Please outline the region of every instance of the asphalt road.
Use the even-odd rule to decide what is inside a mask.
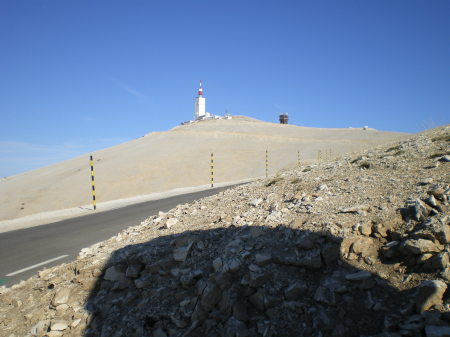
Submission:
[[[12,231],[0,234],[0,285],[10,286],[28,278],[44,268],[74,260],[82,248],[108,239],[127,227],[138,224],[150,216],[156,214],[160,211],[167,211],[178,205],[193,201],[208,196],[216,194],[229,187],[222,187],[141,203],[103,212],[65,220],[45,225]]]

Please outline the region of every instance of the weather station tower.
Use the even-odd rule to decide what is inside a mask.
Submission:
[[[202,81],[200,81],[200,84],[198,92],[198,97],[196,97],[195,104],[195,120],[197,120],[202,119],[206,117],[206,100],[203,96],[202,87]]]

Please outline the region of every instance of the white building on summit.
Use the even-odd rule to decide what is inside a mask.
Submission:
[[[200,81],[200,86],[198,92],[198,96],[195,101],[195,113],[194,120],[197,120],[202,119],[208,117],[208,115],[206,112],[206,100],[203,96],[202,87],[202,81]]]

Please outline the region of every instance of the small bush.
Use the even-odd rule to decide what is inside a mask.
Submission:
[[[299,178],[295,178],[291,180],[292,185],[293,184],[296,184],[300,182],[300,179]]]
[[[399,151],[401,148],[401,146],[399,145],[392,147],[386,150],[386,152],[390,152],[395,151],[401,152]]]
[[[404,150],[400,150],[393,154],[394,156],[398,156],[403,154],[406,152]]]
[[[450,151],[446,151],[448,152],[439,152],[432,154],[429,158],[431,159],[441,157],[448,155],[450,155]]]
[[[267,187],[271,186],[284,179],[281,177],[276,177],[274,178],[267,183],[266,186]]]
[[[362,168],[367,169],[368,169],[372,166],[371,165],[368,161],[362,161],[359,166]]]
[[[450,142],[450,134],[446,134],[444,135],[438,136],[431,139],[433,141],[431,142],[445,141]]]
[[[301,172],[307,172],[311,171],[311,168],[307,167],[309,168],[302,169],[304,170]]]

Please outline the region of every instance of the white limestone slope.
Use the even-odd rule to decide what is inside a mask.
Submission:
[[[97,197],[98,202],[102,202],[139,196],[169,190],[210,184],[210,153],[214,152],[215,168],[215,182],[230,182],[265,175],[265,150],[269,150],[269,173],[273,174],[280,169],[290,165],[295,165],[297,161],[297,151],[300,151],[302,161],[316,161],[318,149],[325,153],[331,151],[333,156],[391,141],[408,136],[402,133],[385,132],[369,129],[322,129],[267,123],[244,117],[236,117],[230,120],[209,120],[176,127],[166,132],[151,133],[141,138],[93,153],[95,164],[95,174]],[[0,180],[0,220],[9,220],[41,213],[73,208],[79,208],[89,204],[91,199],[91,191],[89,154],[63,162]]]

